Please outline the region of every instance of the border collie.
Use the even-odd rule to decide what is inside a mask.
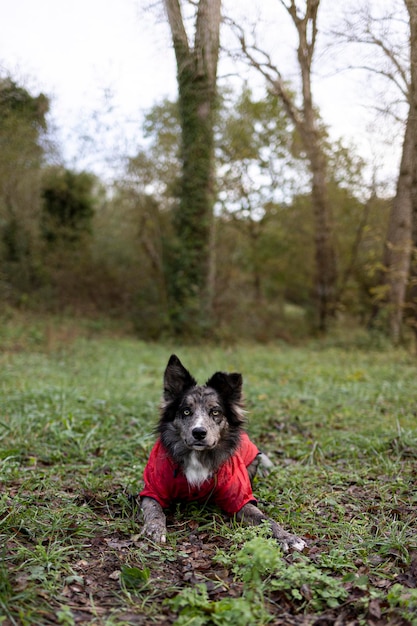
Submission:
[[[226,513],[247,524],[258,525],[267,520],[273,536],[280,542],[284,550],[291,548],[302,551],[307,545],[304,540],[287,532],[275,522],[265,516],[257,506],[252,491],[252,481],[260,464],[271,468],[272,463],[250,440],[243,429],[242,386],[242,374],[217,372],[203,385],[198,385],[196,381],[176,356],[172,355],[165,370],[163,397],[157,430],[159,437],[152,450],[144,472],[144,489],[139,493],[144,520],[144,533],[155,542],[166,542],[166,519],[163,510],[175,502],[214,502]]]

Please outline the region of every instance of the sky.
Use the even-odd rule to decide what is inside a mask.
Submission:
[[[91,117],[95,115],[97,130],[95,142],[100,144],[105,134],[103,125],[111,125],[113,137],[126,135],[128,142],[132,135],[137,136],[142,112],[163,97],[174,97],[176,92],[175,61],[169,46],[168,32],[164,23],[156,15],[145,12],[141,7],[141,0],[12,0],[0,0],[0,68],[27,87],[34,96],[41,91],[51,98],[52,119],[57,126],[61,140],[75,148],[74,135],[92,127]],[[83,147],[81,141],[81,150],[94,152],[91,145]],[[79,159],[80,153],[71,156]]]
[[[144,112],[165,97],[175,98],[177,92],[175,59],[170,40],[169,30],[161,10],[155,7],[158,3],[153,0],[0,0],[0,71],[8,73],[34,95],[42,91],[51,99],[51,123],[56,129],[56,136],[64,147],[64,155],[69,165],[101,170],[105,158],[106,168],[117,168],[118,154],[133,153],[141,141],[141,122]],[[354,75],[336,72],[329,66],[315,78],[314,87],[316,100],[326,123],[330,126],[333,137],[342,136],[357,145],[361,154],[370,161],[377,159],[387,176],[392,176],[398,166],[399,145],[398,137],[388,146],[369,132],[371,114],[366,109],[361,86]],[[290,23],[283,21],[277,31],[276,22],[267,18],[269,10],[276,14],[277,0],[239,0],[239,9],[246,18],[267,19],[263,25],[266,40],[287,59],[289,69],[294,60]],[[328,23],[334,10],[336,0],[322,0],[322,21]],[[237,70],[225,59],[220,67],[220,81],[227,82],[227,74]],[[224,7],[236,9],[236,0],[224,0]]]

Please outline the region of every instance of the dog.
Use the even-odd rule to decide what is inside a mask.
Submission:
[[[171,355],[165,371],[163,395],[157,432],[159,436],[152,450],[144,472],[144,487],[139,496],[144,522],[143,532],[152,540],[159,543],[166,543],[166,518],[164,512],[173,502],[183,501],[214,502],[227,514],[246,524],[255,525],[268,522],[273,537],[279,541],[285,551],[292,549],[302,551],[307,543],[301,538],[291,534],[261,512],[252,491],[252,482],[259,466],[271,467],[272,463],[265,454],[261,453],[243,429],[244,415],[242,400],[242,376],[238,373],[215,372],[204,385],[199,385],[176,355]]]

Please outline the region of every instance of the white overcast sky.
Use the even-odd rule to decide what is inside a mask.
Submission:
[[[8,73],[34,95],[41,91],[51,98],[52,106],[52,120],[57,127],[60,140],[67,146],[65,154],[75,164],[94,167],[104,153],[123,152],[123,141],[131,151],[140,139],[140,125],[143,112],[164,97],[176,97],[176,69],[167,26],[161,12],[144,10],[146,6],[157,4],[150,0],[0,0],[0,69],[2,74]],[[314,80],[315,95],[325,121],[330,127],[334,136],[342,136],[358,145],[362,154],[368,159],[386,160],[388,172],[395,172],[398,160],[398,144],[380,148],[375,137],[367,133],[373,114],[366,110],[360,87],[354,75],[339,74],[329,71]],[[285,18],[278,26],[272,17],[265,26],[265,40],[269,39],[273,48],[279,45],[283,55],[287,55],[289,68],[293,60],[294,52],[290,45],[291,25]],[[277,13],[278,0],[238,0],[224,0],[225,7],[256,15],[260,9]],[[321,19],[328,23],[337,4],[346,6],[346,0],[322,0]],[[80,142],[79,135],[94,134],[88,141]],[[223,65],[219,70],[227,73],[230,66]]]

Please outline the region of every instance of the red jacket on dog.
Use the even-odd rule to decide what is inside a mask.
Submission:
[[[180,466],[176,465],[158,438],[153,448],[144,472],[145,487],[140,493],[141,497],[149,497],[155,499],[164,509],[174,502],[212,501],[228,514],[232,515],[236,513],[247,503],[256,503],[246,468],[253,462],[259,452],[258,448],[250,440],[247,434],[242,432],[239,445],[235,452],[226,462],[221,465],[216,474],[208,479],[199,488],[190,486]]]

